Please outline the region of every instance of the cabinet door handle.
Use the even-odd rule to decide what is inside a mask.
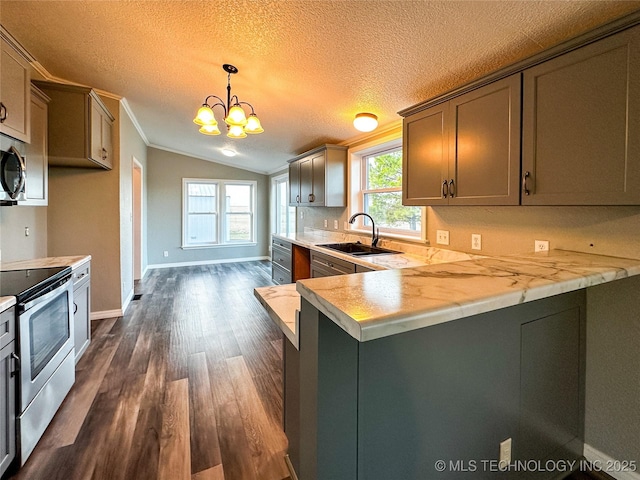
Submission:
[[[442,186],[442,198],[444,198],[446,199],[448,195],[448,184],[447,180],[444,180]]]
[[[525,195],[530,195],[530,192],[528,188],[527,187],[527,179],[530,175],[530,173],[529,171],[525,171],[522,176],[522,190]]]
[[[298,194],[296,197],[296,203],[300,203],[300,197]]]
[[[77,313],[78,307],[76,303],[74,301],[74,316]]]
[[[107,153],[108,153],[106,149],[104,148],[102,148],[102,152],[103,152],[102,156],[102,160],[105,161],[107,160]]]
[[[448,187],[449,193],[449,197],[453,198],[455,195],[455,186],[454,181],[452,178],[449,183],[449,189]]]
[[[4,104],[0,102],[0,123],[4,123],[4,122],[7,118],[7,110],[5,105]]]
[[[328,262],[324,262],[318,259],[315,259],[316,262],[322,265],[324,265],[332,268],[335,266],[332,263]]]
[[[11,356],[14,360],[16,364],[16,369],[11,371],[10,377],[14,377],[21,368],[21,362],[19,357],[13,352],[12,351]]]
[[[308,201],[311,203],[315,201],[315,195],[313,194],[309,194],[308,197]]]

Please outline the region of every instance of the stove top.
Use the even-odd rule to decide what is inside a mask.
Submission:
[[[0,271],[0,296],[13,296],[17,297],[17,302],[21,302],[32,297],[41,290],[46,288],[53,283],[66,277],[71,275],[72,267],[54,267],[52,268],[44,268],[21,270],[16,270]]]

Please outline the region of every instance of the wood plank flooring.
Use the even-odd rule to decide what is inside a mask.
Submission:
[[[93,322],[93,341],[77,366],[75,385],[25,466],[11,478],[18,480],[133,480],[280,480],[290,478],[283,459],[288,442],[282,430],[282,336],[253,295],[253,287],[271,285],[269,261],[151,270],[135,290],[142,298],[131,303],[124,317]]]

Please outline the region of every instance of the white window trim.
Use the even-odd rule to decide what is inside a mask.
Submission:
[[[272,235],[276,233],[277,227],[277,214],[276,210],[277,206],[277,194],[276,189],[279,182],[286,180],[287,184],[287,193],[289,190],[289,176],[288,172],[275,176],[271,178],[270,213],[271,211],[270,220],[270,234]],[[294,234],[297,218],[294,212],[293,218],[294,228]]]
[[[364,211],[362,190],[363,180],[363,157],[369,155],[402,146],[402,133],[394,131],[387,135],[361,144],[348,150],[349,165],[348,172],[348,216]],[[417,235],[407,234],[401,231],[381,228],[380,232],[382,237],[397,239],[410,242],[426,243],[426,208],[421,206],[421,232]],[[362,217],[358,217],[356,224],[346,223],[348,230],[354,233],[362,233],[371,234],[371,228],[363,224]]]
[[[206,179],[200,178],[182,178],[182,221],[181,225],[182,233],[181,237],[182,239],[181,249],[186,250],[198,249],[219,248],[250,246],[256,246],[257,229],[256,212],[257,181],[251,180]],[[187,245],[186,238],[186,220],[188,215],[187,206],[188,189],[186,188],[189,183],[203,183],[216,184],[217,205],[216,218],[217,242],[215,243],[196,245]],[[226,200],[225,189],[225,185],[251,185],[252,189],[251,208],[252,240],[247,242],[225,242],[223,237],[227,213],[224,209]]]

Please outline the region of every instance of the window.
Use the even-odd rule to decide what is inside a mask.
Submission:
[[[284,235],[295,233],[296,209],[290,206],[288,200],[289,191],[288,182],[288,174],[273,178],[273,201],[274,199],[275,222],[273,226],[273,233]]]
[[[200,179],[183,179],[183,248],[207,247],[219,245],[248,244],[255,243],[255,198],[256,182]]]
[[[402,148],[396,146],[392,148],[380,149],[371,153],[360,155],[360,163],[361,182],[358,203],[362,210],[374,218],[376,225],[383,232],[420,237],[422,225],[422,207],[402,206]],[[358,217],[365,222],[360,226],[370,226],[370,220],[365,217]]]

